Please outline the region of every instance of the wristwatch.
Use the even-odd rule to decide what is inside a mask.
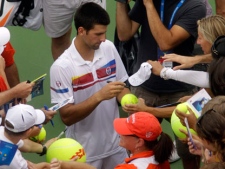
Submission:
[[[36,153],[39,154],[41,156],[45,155],[47,152],[47,148],[44,144],[43,147],[43,148],[41,153]]]
[[[160,77],[164,79],[164,80],[168,80],[168,78],[166,74],[166,72],[169,68],[164,67],[161,71],[160,73]]]

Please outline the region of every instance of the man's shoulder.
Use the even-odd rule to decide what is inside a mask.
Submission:
[[[205,3],[201,0],[186,0],[185,3],[184,8],[185,6],[190,8],[191,9],[197,7],[202,7],[206,9],[206,7]]]
[[[64,67],[71,63],[70,58],[68,55],[68,53],[66,54],[65,52],[55,60],[51,66],[52,67],[57,66]]]
[[[108,40],[104,40],[106,41],[100,44],[104,47],[115,47],[112,41]]]

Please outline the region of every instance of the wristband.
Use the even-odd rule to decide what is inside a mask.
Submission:
[[[43,147],[43,148],[41,153],[36,153],[39,154],[41,156],[45,155],[47,152],[47,148],[44,144]]]
[[[165,67],[161,70],[160,75],[160,77],[164,79],[164,80],[168,80],[168,78],[166,74],[167,70],[169,70],[169,68],[165,68]]]
[[[126,4],[128,3],[128,0],[115,0],[115,1]]]

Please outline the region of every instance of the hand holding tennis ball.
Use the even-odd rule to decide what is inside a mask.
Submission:
[[[45,141],[46,137],[46,129],[45,131],[44,127],[42,127],[39,134],[37,136],[31,137],[30,136],[30,140],[34,141],[35,142],[41,143],[41,142]]]
[[[126,104],[137,104],[138,102],[138,98],[133,94],[126,94],[122,97],[121,101],[121,105],[124,106]]]
[[[186,135],[184,133],[180,132],[180,129],[182,129],[186,131],[187,131],[187,129],[185,125],[184,127],[180,121],[179,116],[178,118],[175,112],[177,110],[183,113],[189,114],[189,112],[187,108],[188,108],[188,104],[186,103],[182,103],[178,105],[177,106],[174,110],[171,117],[171,126],[174,133],[177,137],[183,139],[181,138],[186,138]],[[196,134],[196,132],[192,129],[190,129],[190,131],[192,134]],[[197,118],[196,114],[195,115]]]
[[[187,105],[184,103],[180,103],[182,104],[178,104],[176,108],[176,110],[177,110],[183,113],[187,113],[188,109],[187,110]]]

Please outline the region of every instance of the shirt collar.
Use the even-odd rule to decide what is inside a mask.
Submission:
[[[78,66],[81,66],[87,64],[80,54],[79,53],[76,48],[74,44],[74,41],[76,37],[72,40],[72,42],[69,48],[68,49],[69,52],[72,58],[76,60],[75,64]],[[103,45],[100,45],[99,49],[95,50],[94,57],[93,61],[91,62],[94,63],[102,58],[104,55],[103,51],[101,50],[101,46]]]
[[[128,163],[135,159],[140,158],[153,156],[154,155],[153,151],[144,151],[146,152],[141,152],[134,155],[129,158],[125,158],[125,162]]]

